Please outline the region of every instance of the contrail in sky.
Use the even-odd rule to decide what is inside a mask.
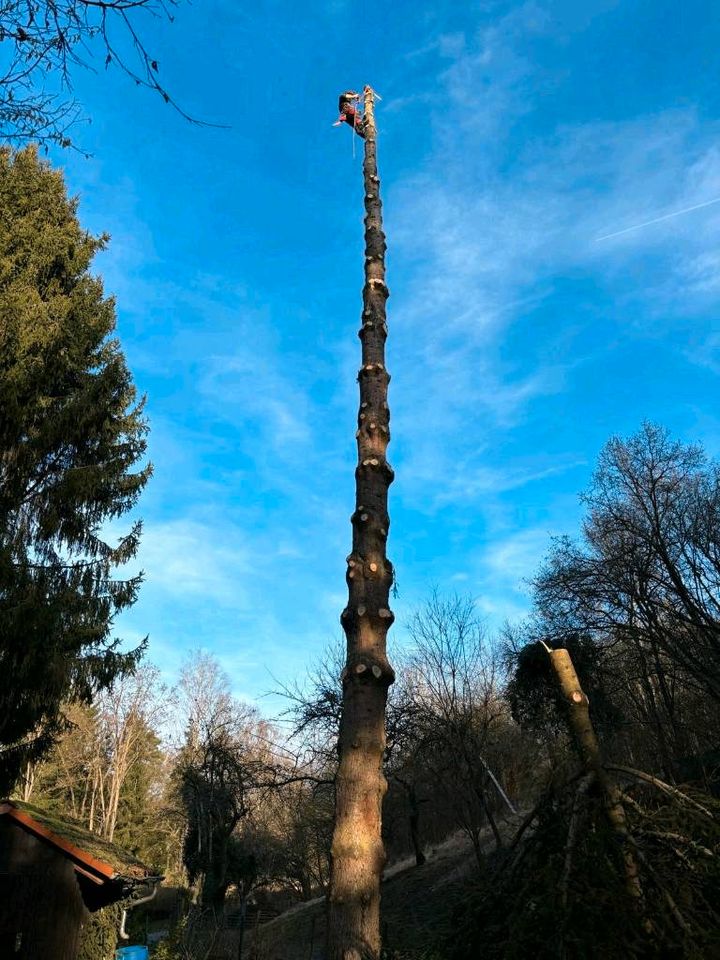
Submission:
[[[720,197],[696,204],[680,210],[640,223],[612,233],[595,238],[595,242],[601,241],[620,236],[629,232],[673,218],[720,202]]]

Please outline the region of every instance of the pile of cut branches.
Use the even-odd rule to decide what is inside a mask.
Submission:
[[[474,957],[526,960],[592,960],[596,958],[679,958],[697,960],[720,956],[720,802],[686,787],[678,788],[642,771],[607,765],[598,781],[598,770],[583,773],[549,790],[526,818],[497,870],[473,894],[461,919],[463,931],[453,956],[458,960]],[[608,782],[612,783],[611,798],[620,808],[621,832],[608,811]]]
[[[594,958],[677,958],[699,960],[720,955],[720,805],[714,798],[668,784],[654,776],[636,769],[605,763],[590,715],[589,705],[567,648],[551,648],[543,643],[553,670],[580,765],[578,774],[549,789],[521,826],[509,852],[469,912],[457,958],[485,957],[590,960]]]
[[[607,797],[591,772],[549,790],[522,824],[509,851],[492,876],[475,891],[462,917],[463,935],[457,938],[456,960],[480,956],[484,958],[582,960],[597,958],[706,958],[720,955],[720,803],[689,788],[677,788],[641,771],[607,765],[607,772],[616,782],[627,828],[624,844],[607,817]],[[635,863],[637,896],[627,889],[627,852]]]

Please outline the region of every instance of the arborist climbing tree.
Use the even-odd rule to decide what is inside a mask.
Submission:
[[[365,276],[361,330],[362,364],[359,372],[360,402],[357,433],[356,504],[352,519],[352,549],[347,559],[348,604],[340,616],[347,640],[347,661],[341,675],[342,704],[329,903],[328,960],[378,960],[380,953],[380,880],[385,858],[381,834],[381,808],[387,785],[382,771],[385,742],[385,712],[388,689],[395,677],[386,654],[386,636],[394,617],[389,608],[389,595],[394,571],[385,554],[389,523],[387,500],[393,472],[385,456],[390,437],[387,389],[390,378],[385,366],[386,316],[385,249],[376,154],[376,129],[374,115],[375,92],[367,85],[363,90],[364,116],[359,118],[357,94],[350,90],[340,96],[341,121],[350,124],[365,140],[363,172],[365,197]]]
[[[337,121],[332,125],[339,126],[345,123],[351,126],[358,135],[365,138],[364,126],[365,120],[359,108],[360,95],[354,91],[346,91],[339,96],[339,116]]]

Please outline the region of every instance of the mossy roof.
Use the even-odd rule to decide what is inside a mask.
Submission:
[[[92,866],[109,879],[124,878],[138,880],[157,875],[132,854],[91,832],[77,821],[31,804],[15,800],[0,802],[0,813],[12,813],[12,807],[21,814],[12,818],[30,830],[39,827],[36,833],[73,859],[79,859],[84,862],[95,861]]]

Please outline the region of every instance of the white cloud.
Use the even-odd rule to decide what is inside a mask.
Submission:
[[[687,348],[684,355],[693,363],[699,366],[704,367],[715,374],[720,374],[720,333],[716,334],[712,334],[692,346]]]
[[[192,595],[226,606],[244,608],[248,605],[247,581],[252,568],[251,553],[245,544],[243,535],[237,528],[187,519],[179,519],[163,523],[150,523],[145,525],[137,562],[144,569],[146,577],[144,592],[160,592],[179,599]]]
[[[309,403],[306,394],[288,378],[283,376],[273,360],[254,349],[227,355],[211,355],[205,359],[199,386],[200,394],[212,402],[220,414],[229,419],[241,417],[259,430],[267,443],[280,453],[287,453],[287,446],[308,442]]]
[[[715,251],[704,251],[698,255],[688,260],[683,266],[682,270],[687,288],[694,294],[704,294],[715,297],[720,289],[720,253]]]
[[[504,538],[499,538],[487,547],[483,554],[482,563],[486,570],[488,578],[495,582],[499,581],[518,587],[522,585],[522,581],[534,573],[543,557],[548,553],[550,546],[550,531],[546,528],[531,528],[518,531]]]

